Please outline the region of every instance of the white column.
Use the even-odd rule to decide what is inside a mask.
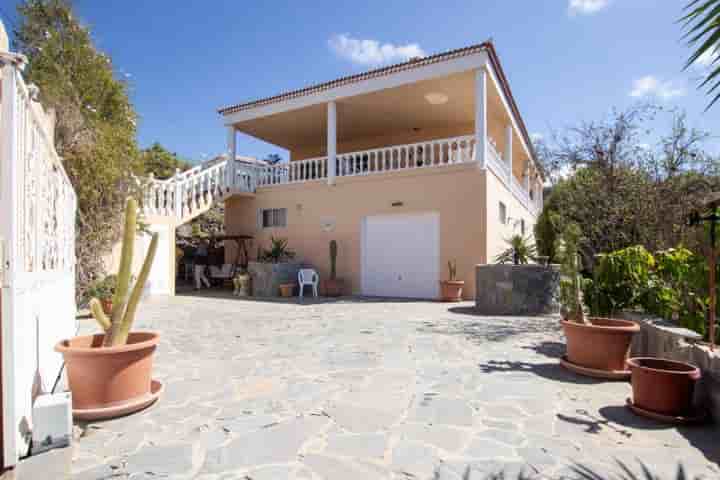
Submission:
[[[529,193],[530,189],[530,176],[531,172],[530,165],[529,161],[526,161],[523,178],[523,186],[525,190]]]
[[[480,168],[485,168],[487,156],[487,73],[484,68],[476,70],[475,92],[476,96],[475,117],[475,137],[476,142],[475,153],[475,161],[477,161]]]
[[[505,131],[505,147],[504,151],[505,155],[505,161],[508,166],[509,170],[509,174],[508,181],[511,182],[513,175],[513,130],[512,125],[507,125]]]
[[[229,154],[227,169],[226,168],[227,178],[226,183],[229,191],[235,187],[234,183],[236,179],[236,132],[234,126],[228,126],[228,136],[227,140],[228,144],[228,156]]]
[[[327,150],[328,173],[327,180],[329,186],[335,184],[336,170],[337,144],[337,111],[335,101],[330,101],[327,105]]]
[[[180,169],[177,167],[174,179],[175,191],[174,196],[175,194],[175,215],[178,219],[182,218],[182,184],[179,178],[181,173]]]

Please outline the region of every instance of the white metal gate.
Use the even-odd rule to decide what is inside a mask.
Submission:
[[[48,119],[40,104],[34,100],[37,90],[26,85],[22,77],[23,56],[0,52],[0,73],[2,80],[0,94],[0,244],[2,248],[2,262],[1,279],[2,295],[0,319],[2,357],[3,455],[6,467],[13,465],[26,452],[32,427],[32,403],[38,393],[50,391],[62,365],[62,358],[53,349],[55,342],[74,335],[76,322],[75,285],[75,232],[76,196],[55,148]]]

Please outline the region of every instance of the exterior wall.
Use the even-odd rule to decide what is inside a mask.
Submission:
[[[401,145],[433,140],[474,134],[474,127],[472,123],[458,125],[432,129],[421,129],[417,131],[410,129],[402,130],[389,134],[372,137],[358,138],[342,141],[338,138],[337,147],[338,154],[360,151],[395,145]],[[301,160],[309,158],[321,157],[326,155],[326,139],[323,137],[307,144],[290,150],[290,159],[295,160]],[[338,118],[338,129],[342,129],[342,118]]]
[[[143,220],[148,226],[149,231],[160,233],[159,242],[155,262],[146,286],[144,295],[157,294],[166,294],[173,295],[175,291],[176,262],[175,258],[175,234],[176,226],[166,218],[150,216],[146,216]],[[131,269],[133,275],[138,276],[149,247],[150,238],[149,234],[138,234],[135,240],[133,261]],[[103,255],[102,259],[105,270],[108,274],[118,273],[122,246],[122,239],[118,238],[109,253]],[[156,289],[157,285],[162,285],[162,289]]]
[[[466,281],[465,295],[468,300],[474,297],[474,264],[486,262],[485,249],[485,174],[473,164],[359,177],[340,177],[333,187],[322,181],[260,188],[254,197],[234,197],[226,201],[226,229],[229,234],[243,234],[256,236],[249,253],[253,257],[258,246],[268,248],[271,236],[287,238],[291,249],[297,252],[297,260],[312,264],[324,279],[329,273],[329,241],[335,239],[338,243],[338,257],[337,274],[346,282],[346,293],[359,294],[361,286],[361,223],[365,216],[437,211],[440,216],[440,265],[441,279],[447,277],[447,261],[457,260],[458,278]],[[287,228],[257,229],[257,211],[261,208],[287,208]],[[230,258],[235,258],[235,252],[229,249],[226,254]],[[399,238],[398,242],[412,242],[413,238]],[[402,201],[401,207],[391,205]]]
[[[497,255],[508,247],[505,241],[515,234],[521,234],[520,220],[525,219],[525,235],[530,237],[534,242],[534,226],[536,222],[536,216],[528,211],[496,175],[492,171],[487,170],[487,191],[486,204],[488,205],[487,216],[487,263],[494,263],[494,259]],[[499,202],[503,202],[507,208],[507,216],[512,220],[507,224],[501,224],[499,216]]]

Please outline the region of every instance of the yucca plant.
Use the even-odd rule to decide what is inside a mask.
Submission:
[[[112,312],[109,317],[103,311],[101,301],[95,297],[90,300],[89,305],[93,316],[105,333],[103,346],[113,346],[124,345],[127,341],[135,316],[140,299],[152,265],[157,248],[158,240],[157,233],[153,234],[148,251],[137,279],[134,285],[130,285],[132,278],[131,272],[134,250],[135,239],[137,232],[137,201],[131,198],[127,200],[125,211],[125,222],[123,234],[121,260],[114,294]]]
[[[720,50],[720,0],[692,0],[684,9],[685,14],[680,20],[686,32],[683,37],[687,42],[689,46],[696,47],[683,68],[688,69],[697,62],[707,59],[704,63],[711,67],[698,88],[707,88],[707,95],[712,96],[707,109],[713,106],[720,98],[720,63],[718,62]]]
[[[288,248],[288,239],[271,237],[271,248],[263,251],[261,256],[263,261],[274,263],[280,263],[295,258],[295,252],[294,252]]]
[[[526,264],[535,259],[537,252],[536,247],[529,238],[518,234],[517,234],[505,240],[508,248],[495,257],[496,263],[512,263],[516,265],[522,264]]]

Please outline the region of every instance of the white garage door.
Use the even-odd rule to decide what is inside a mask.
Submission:
[[[439,217],[437,213],[377,216],[366,217],[363,222],[362,231],[362,291],[364,295],[375,296],[409,298],[437,298],[439,286]]]

